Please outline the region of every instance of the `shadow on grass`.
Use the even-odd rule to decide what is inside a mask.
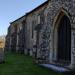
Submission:
[[[69,72],[64,72],[63,75],[75,75],[75,71],[71,71]]]

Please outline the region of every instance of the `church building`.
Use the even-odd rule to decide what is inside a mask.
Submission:
[[[10,23],[10,25],[8,29],[8,33],[6,37],[6,49],[12,52],[24,53],[25,55],[29,55],[35,58],[35,62],[38,63],[45,63],[49,64],[49,63],[61,65],[68,68],[75,68],[75,0],[48,0],[36,8],[29,12],[25,14],[25,15]]]

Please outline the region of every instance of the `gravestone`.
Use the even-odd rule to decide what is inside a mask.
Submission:
[[[0,63],[3,63],[4,61],[4,51],[1,47],[0,49]]]

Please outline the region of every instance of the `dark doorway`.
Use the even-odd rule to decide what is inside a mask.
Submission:
[[[70,21],[68,17],[64,15],[61,19],[58,27],[58,61],[65,61],[70,62],[71,60],[71,26]]]

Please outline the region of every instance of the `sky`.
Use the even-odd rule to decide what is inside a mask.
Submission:
[[[15,20],[24,15],[26,14],[24,13],[26,13],[37,7],[39,5],[46,1],[47,0],[0,0],[0,37],[2,35],[6,35],[7,34],[7,30],[10,24],[10,22],[14,21]]]

